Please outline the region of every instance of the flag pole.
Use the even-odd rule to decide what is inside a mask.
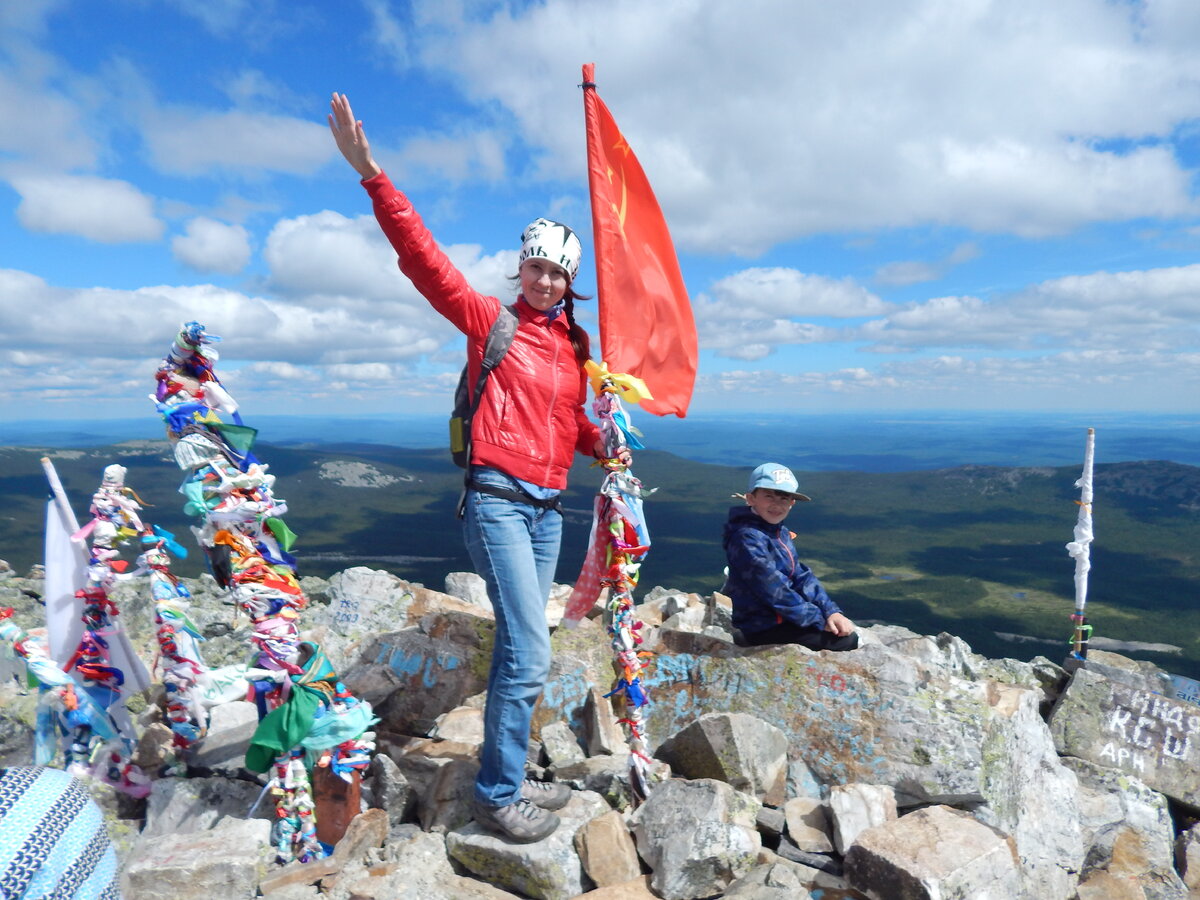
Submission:
[[[1078,660],[1086,659],[1092,627],[1087,622],[1085,613],[1090,565],[1090,545],[1093,540],[1093,477],[1095,429],[1088,427],[1083,472],[1075,484],[1081,491],[1077,521],[1073,531],[1074,540],[1065,546],[1069,554],[1075,561],[1075,608],[1071,619],[1074,624],[1071,657]]]
[[[40,461],[50,486],[52,495],[65,520],[71,527],[72,534],[79,530],[78,521],[66,497],[65,492],[55,468],[50,458],[43,456]]]

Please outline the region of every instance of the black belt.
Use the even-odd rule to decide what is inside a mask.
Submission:
[[[544,509],[553,510],[563,514],[563,510],[559,495],[544,499],[537,498],[526,492],[478,482],[469,478],[466,484],[469,489],[499,497],[514,502],[518,502]]]

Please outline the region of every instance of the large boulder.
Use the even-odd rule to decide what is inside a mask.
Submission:
[[[1200,812],[1200,710],[1195,705],[1116,680],[1092,669],[1090,665],[1076,671],[1054,710],[1050,722],[1051,731],[1060,754],[1074,756],[1130,775],[1196,812]]]
[[[438,717],[460,705],[463,699],[485,689],[494,633],[494,621],[475,612],[448,611],[429,613],[414,627],[376,636],[365,647],[359,662],[342,674],[342,680],[355,695],[370,702],[383,730],[409,734],[428,734],[435,728]]]
[[[748,713],[707,713],[659,745],[655,755],[669,764],[674,773],[689,779],[711,778],[726,782],[737,790],[754,795],[762,802],[770,796],[776,806],[783,801],[786,784],[788,739],[780,729]]]
[[[490,884],[542,900],[566,900],[584,892],[590,885],[574,843],[575,834],[583,825],[608,812],[608,807],[598,795],[579,791],[573,795],[567,806],[557,812],[561,822],[557,830],[543,840],[529,844],[509,843],[482,830],[475,822],[447,835],[446,844],[449,855],[467,870]]]
[[[1021,874],[1013,841],[961,811],[945,806],[925,808],[862,832],[847,853],[845,862],[848,882],[873,900],[1011,900],[1022,895]],[[1067,894],[1039,895],[1037,900],[1066,900]]]
[[[628,882],[638,878],[641,874],[640,862],[634,841],[621,814],[613,809],[586,823],[576,832],[574,839],[575,846],[586,873],[597,887],[606,887]]]
[[[835,849],[843,855],[861,832],[897,819],[897,812],[894,791],[890,786],[882,785],[851,784],[834,786],[831,790],[829,800],[832,823],[832,834]]]
[[[153,782],[146,806],[146,823],[142,833],[143,840],[174,834],[190,834],[212,829],[224,816],[233,819],[249,818],[252,807],[256,818],[273,821],[275,817],[274,803],[265,798],[256,804],[263,790],[254,783],[226,778],[165,778]]]
[[[1136,881],[1147,900],[1181,900],[1188,896],[1188,889],[1174,869],[1175,830],[1167,799],[1137,779],[1115,770],[1074,758],[1067,758],[1063,761],[1078,776],[1082,833],[1086,853],[1083,873],[1086,879],[1098,870],[1116,878]]]
[[[821,786],[857,783],[892,786],[900,808],[935,803],[979,806],[979,818],[1015,838],[1028,896],[1068,896],[1082,862],[1074,775],[1061,764],[1040,709],[1045,692],[1035,667],[1028,664],[998,667],[975,655],[958,639],[926,641],[919,660],[872,638],[856,652],[816,652],[795,645],[748,648],[678,632],[665,632],[643,680],[653,703],[646,707],[648,738],[653,748],[712,710],[757,716],[786,736],[789,760],[801,760]],[[590,687],[611,680],[610,660],[582,637],[579,629],[569,643],[556,634],[556,660],[537,715],[546,720],[577,717]],[[1007,671],[1015,674],[1021,685],[993,678]],[[913,638],[899,633],[888,637],[901,643]]]
[[[189,835],[167,834],[141,842],[126,866],[123,875],[123,895],[130,900],[210,900],[214,898],[254,897],[260,880],[267,871],[273,853],[270,843],[270,822],[224,818],[211,830]]]
[[[673,780],[658,786],[634,813],[630,821],[639,853],[653,871],[651,885],[656,894],[666,900],[687,900],[718,895],[734,881],[755,865],[762,842],[755,827],[759,803],[752,796],[738,792],[724,782],[708,779],[693,781]]]

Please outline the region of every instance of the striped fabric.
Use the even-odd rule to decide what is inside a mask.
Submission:
[[[81,783],[62,770],[33,766],[0,769],[0,900],[120,900],[116,856],[110,844],[102,813]]]

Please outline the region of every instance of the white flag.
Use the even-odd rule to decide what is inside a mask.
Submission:
[[[48,646],[51,657],[61,668],[68,662],[78,646],[83,634],[82,603],[74,594],[86,585],[87,551],[83,543],[71,541],[71,535],[79,529],[73,514],[51,496],[47,503],[44,551],[45,582],[44,589]]]

